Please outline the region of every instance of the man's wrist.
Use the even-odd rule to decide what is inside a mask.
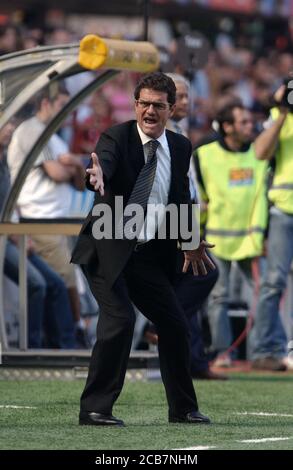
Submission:
[[[275,101],[275,107],[277,107],[280,113],[281,114],[286,115],[286,117],[289,111],[289,106],[288,106],[283,102]]]
[[[279,106],[277,106],[279,110],[280,114],[282,114],[287,115],[289,111],[289,108],[283,104],[279,104]]]

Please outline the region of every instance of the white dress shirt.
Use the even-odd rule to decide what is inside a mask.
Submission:
[[[148,204],[156,205],[160,204],[165,207],[168,203],[168,199],[171,180],[171,157],[165,131],[163,133],[159,138],[154,139],[144,134],[137,123],[137,129],[143,145],[144,157],[146,163],[148,152],[148,142],[152,140],[157,140],[159,144],[156,154],[157,160],[157,164],[156,171],[152,188],[148,201]],[[141,231],[138,238],[138,242],[146,242],[154,238],[156,233],[162,222],[164,217],[164,212],[160,211],[157,216],[148,209],[146,214],[145,225]]]

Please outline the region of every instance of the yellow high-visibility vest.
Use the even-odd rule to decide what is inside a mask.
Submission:
[[[197,151],[204,187],[199,183],[202,199],[208,201],[206,228],[206,237],[207,241],[216,245],[212,251],[218,257],[228,260],[239,260],[261,255],[263,245],[263,238],[267,223],[266,177],[268,165],[266,161],[256,160],[253,143],[246,152],[233,152],[226,149],[217,141],[198,147]]]
[[[273,181],[272,185],[268,194],[269,199],[277,208],[286,213],[293,214],[293,113],[288,113],[285,121],[282,127],[279,138],[279,143],[276,154],[276,164]],[[271,115],[274,121],[279,115],[279,111],[276,107],[271,110]]]

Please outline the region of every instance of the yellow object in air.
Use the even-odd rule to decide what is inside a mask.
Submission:
[[[92,34],[86,36],[81,40],[80,45],[79,57],[78,61],[81,66],[87,69],[94,70],[98,68],[105,67],[113,69],[123,69],[141,72],[151,72],[157,70],[159,66],[159,53],[155,46],[148,42],[142,42],[108,39],[104,39]]]
[[[97,36],[93,35],[86,35],[80,42],[80,47],[78,63],[87,69],[93,70],[101,67],[104,63],[106,59],[108,53],[108,49],[105,43],[102,39]]]

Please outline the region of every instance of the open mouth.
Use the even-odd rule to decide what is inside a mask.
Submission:
[[[144,120],[144,124],[149,125],[147,126],[151,125],[150,126],[157,124],[157,120],[155,119],[149,118],[145,118]]]

